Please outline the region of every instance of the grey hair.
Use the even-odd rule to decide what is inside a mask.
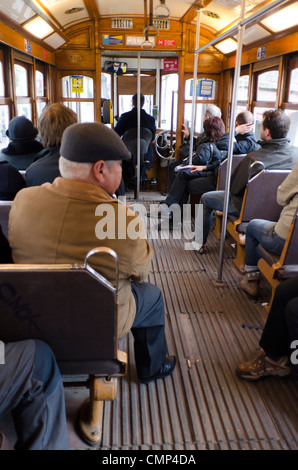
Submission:
[[[62,155],[59,159],[59,168],[61,176],[67,179],[74,179],[78,178],[80,179],[84,179],[88,178],[93,165],[92,163],[73,162],[73,161],[68,160],[64,157]]]
[[[205,115],[207,115],[212,118],[212,117],[216,117],[221,118],[222,113],[220,109],[220,108],[213,104],[211,104],[207,106],[205,113]]]

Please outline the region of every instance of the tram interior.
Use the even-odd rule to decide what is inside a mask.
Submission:
[[[221,107],[227,132],[231,126],[232,106],[235,113],[248,109],[253,112],[255,136],[259,138],[263,111],[281,107],[291,118],[290,137],[292,145],[298,146],[298,56],[297,1],[221,0],[203,1],[184,0],[146,1],[128,0],[122,3],[117,0],[20,0],[18,4],[2,0],[0,10],[0,149],[9,145],[6,133],[10,119],[17,115],[26,115],[36,126],[43,108],[50,102],[60,101],[76,112],[80,122],[101,121],[113,129],[120,115],[131,109],[131,97],[139,89],[145,96],[144,109],[156,119],[156,135],[153,165],[143,183],[138,182],[138,195],[131,190],[125,195],[130,204],[141,203],[148,211],[151,204],[163,202],[168,191],[168,163],[179,159],[179,147],[184,140],[180,130],[183,122],[195,135],[201,132],[205,109],[211,102]],[[177,356],[177,366],[172,376],[146,385],[137,382],[131,333],[120,341],[120,346],[128,355],[128,369],[125,376],[117,379],[116,400],[104,402],[101,442],[91,448],[76,433],[77,412],[89,393],[86,388],[65,386],[65,393],[70,445],[72,450],[191,450],[298,450],[297,381],[292,377],[284,379],[268,378],[257,383],[244,382],[235,376],[235,367],[255,354],[268,313],[265,308],[271,297],[271,286],[262,278],[259,300],[253,300],[239,289],[240,272],[234,262],[237,249],[235,240],[225,235],[222,276],[218,285],[221,239],[212,229],[207,253],[202,256],[195,251],[185,249],[188,240],[182,230],[178,238],[172,231],[166,239],[160,233],[150,239],[154,256],[148,281],[159,286],[164,297],[166,313],[166,331],[169,353]],[[0,426],[6,437],[5,445],[11,450],[15,437],[12,421],[8,417]],[[210,80],[211,94],[193,97],[193,81]],[[242,49],[236,50],[240,32],[239,24],[253,15],[257,16],[244,27]],[[151,6],[170,9],[170,16],[157,18],[151,12]],[[123,74],[108,71],[115,63],[120,64]],[[240,54],[239,78],[234,75],[236,61]],[[237,80],[238,91],[234,102],[233,83]],[[158,29],[158,36],[150,36],[150,27]],[[193,75],[196,52],[198,59],[197,74]],[[75,90],[74,80],[78,78],[81,89]],[[240,22],[240,16],[243,5],[246,11]],[[196,30],[199,26],[200,34],[196,44]],[[151,224],[144,218],[149,233]],[[32,29],[40,21],[41,29]],[[146,24],[149,30],[144,34]]]

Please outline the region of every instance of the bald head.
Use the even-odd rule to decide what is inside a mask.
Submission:
[[[254,120],[253,115],[251,112],[247,111],[242,111],[244,112],[239,113],[236,118],[236,125],[248,124],[252,124]]]

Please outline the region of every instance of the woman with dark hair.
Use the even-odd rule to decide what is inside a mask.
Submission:
[[[218,168],[223,157],[221,151],[217,148],[216,143],[219,139],[229,138],[229,134],[225,134],[225,126],[221,118],[214,117],[204,121],[203,126],[206,138],[203,143],[199,144],[196,149],[191,167],[187,166],[185,168],[181,167],[176,168],[177,174],[161,209],[163,214],[169,217],[169,228],[172,229],[172,215],[167,209],[173,204],[179,204],[181,207],[181,215],[183,206],[187,201],[189,196],[188,185],[190,181],[200,178],[202,193],[214,190],[216,188]]]

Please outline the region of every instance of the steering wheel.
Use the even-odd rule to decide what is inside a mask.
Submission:
[[[176,136],[174,132],[172,135],[172,146],[171,143],[171,131],[167,130],[165,130],[160,132],[156,135],[155,142],[155,147],[157,155],[162,159],[168,161],[168,162],[176,160],[175,159],[175,150]]]

